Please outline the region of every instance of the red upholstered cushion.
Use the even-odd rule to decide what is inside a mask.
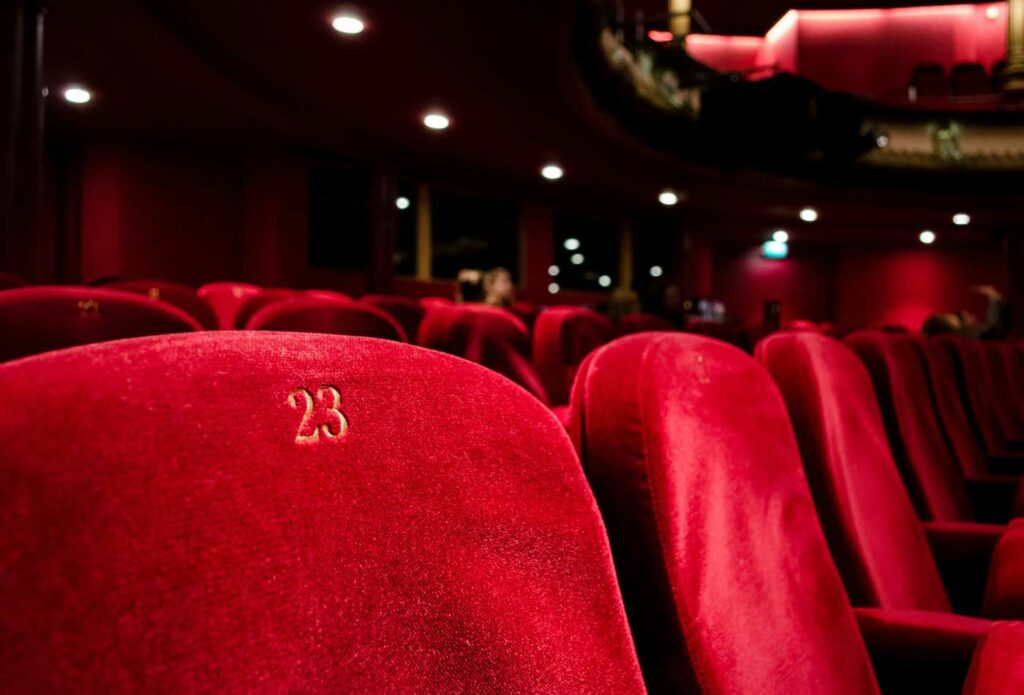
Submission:
[[[796,319],[788,322],[784,328],[786,331],[799,332],[807,332],[822,333],[820,327],[813,321],[802,319]]]
[[[231,329],[235,327],[235,318],[242,305],[251,297],[263,291],[259,286],[244,283],[226,282],[216,282],[201,286],[197,291],[198,296],[206,301],[216,314],[220,329]]]
[[[205,329],[213,330],[219,327],[218,319],[210,305],[198,296],[195,290],[183,284],[152,280],[122,280],[101,285],[106,288],[120,290],[146,296],[151,299],[163,301],[181,309],[194,318]]]
[[[1014,519],[1008,526],[999,540],[992,558],[984,600],[983,615],[996,618],[1024,618],[1024,519]]]
[[[360,298],[361,302],[370,304],[388,313],[402,326],[409,340],[414,342],[417,338],[418,329],[426,311],[419,301],[405,297],[385,295],[367,295]]]
[[[1024,622],[1000,622],[994,624],[982,640],[975,654],[967,681],[963,690],[964,695],[1000,695],[1024,692]]]
[[[422,346],[459,356],[495,371],[523,387],[546,405],[548,401],[543,385],[526,356],[529,344],[529,334],[521,320],[505,310],[480,304],[453,305],[430,309],[420,326],[419,342]]]
[[[844,342],[859,355],[872,379],[896,463],[920,517],[925,520],[966,521],[974,518],[962,475],[953,459],[935,412],[923,358],[917,345],[909,336],[875,331],[861,331],[849,335]]]
[[[521,301],[515,301],[508,308],[511,312],[521,319],[531,331],[540,312],[540,308],[532,303]]]
[[[580,307],[553,307],[542,311],[538,316],[533,329],[533,362],[552,404],[558,405],[567,403],[578,366],[588,354],[614,337],[616,332],[614,327],[607,318],[591,310]]]
[[[372,306],[358,304],[350,300],[339,300],[304,297],[303,298],[276,302],[261,309],[248,321],[245,329],[287,331],[371,337],[408,342],[403,328],[390,315]]]
[[[3,291],[0,296],[0,362],[48,351],[91,343],[131,337],[201,330],[201,326],[182,310],[161,301],[154,301],[131,293],[115,290],[70,286],[55,287],[38,286]]]
[[[1012,381],[1011,370],[1004,356],[1003,346],[999,343],[985,342],[979,345],[984,363],[990,378],[989,394],[991,403],[1001,430],[1009,440],[1024,441],[1024,412],[1016,398]]]
[[[0,487],[0,592],[11,600],[0,602],[0,665],[5,689],[22,692],[143,690],[152,691],[639,693],[642,687],[599,514],[565,432],[548,410],[502,378],[461,360],[398,343],[360,338],[250,332],[209,332],[91,346],[0,366]]]
[[[757,346],[755,356],[770,370],[785,399],[797,437],[807,475],[829,544],[853,604],[891,609],[949,611],[950,604],[923,531],[892,458],[871,381],[856,354],[836,340],[814,333],[778,333],[762,340]]]
[[[649,333],[621,338],[598,350],[582,364],[573,392],[571,430],[607,526],[630,621],[648,688],[653,692],[781,693],[864,693],[876,690],[865,648],[818,522],[783,402],[767,372],[733,346],[690,334]]]
[[[621,333],[626,334],[655,331],[670,331],[677,330],[670,320],[655,315],[640,312],[629,314],[621,319],[618,323],[618,328]]]
[[[984,358],[980,341],[965,339],[954,336],[940,336],[932,339],[941,349],[946,349],[959,360],[961,393],[965,394],[968,413],[985,449],[989,453],[1008,451],[1008,441],[997,416],[993,401],[991,375]]]
[[[303,296],[299,291],[285,288],[273,288],[264,290],[259,293],[248,298],[237,311],[234,325],[235,329],[244,329],[254,315],[262,309],[276,303],[295,299]]]

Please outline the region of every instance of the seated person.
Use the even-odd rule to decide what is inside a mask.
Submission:
[[[459,303],[476,303],[483,302],[485,296],[484,287],[484,276],[481,270],[473,269],[463,269],[459,271],[456,280],[456,301]]]
[[[966,338],[997,339],[1004,338],[1009,332],[1008,308],[1001,294],[991,285],[971,287],[973,291],[986,297],[988,301],[985,323],[980,323],[974,315],[966,311],[955,313],[939,313],[929,316],[922,325],[921,332],[926,335],[956,334]]]
[[[515,290],[510,271],[500,266],[492,269],[484,275],[485,304],[505,308],[510,307],[513,303]]]

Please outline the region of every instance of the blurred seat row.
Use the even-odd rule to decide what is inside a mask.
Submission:
[[[26,357],[0,364],[0,509],[7,531],[0,542],[0,592],[13,599],[0,608],[0,662],[10,690],[330,690],[386,692],[727,692],[731,693],[1024,692],[1024,498],[1022,346],[864,331],[836,340],[806,329],[773,334],[759,341],[753,356],[711,337],[681,332],[641,332],[620,337],[602,316],[584,309],[552,308],[539,313],[531,335],[524,320],[500,309],[435,301],[418,316],[418,347],[403,343],[413,326],[385,309],[394,298],[360,300],[293,292],[254,309],[244,325],[278,331],[210,331],[151,287],[141,297],[106,288],[35,288],[0,291],[0,331]],[[229,288],[210,304],[221,326],[264,290]]]

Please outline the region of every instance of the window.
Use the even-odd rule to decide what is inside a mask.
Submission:
[[[369,203],[370,197],[370,178],[367,171],[342,164],[312,166],[309,178],[309,262],[312,267],[344,271],[365,271],[369,269],[370,239]]]
[[[567,214],[557,214],[554,219],[555,265],[548,271],[552,276],[552,282],[564,289],[606,291],[616,284],[618,277],[618,259],[620,222]]]
[[[477,197],[447,190],[434,190],[432,194],[432,229],[433,277],[453,280],[461,268],[473,268],[484,270],[499,266],[509,269],[514,278],[518,279],[518,236],[519,210],[517,204]]]

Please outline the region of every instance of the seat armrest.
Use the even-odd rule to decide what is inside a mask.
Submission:
[[[994,551],[985,592],[983,615],[996,618],[1024,619],[1024,519],[1015,519],[1007,526]]]
[[[975,652],[967,679],[962,691],[964,695],[993,695],[1005,693],[1024,693],[1024,622],[993,622],[988,632],[981,640]]]
[[[966,489],[976,517],[979,521],[993,523],[1006,523],[1011,517],[1019,515],[1024,511],[1024,498],[1022,494],[1023,489],[1020,476],[1004,475],[979,475],[965,478]]]
[[[924,522],[923,526],[955,612],[970,615],[980,615],[993,552],[1006,527],[1002,525],[953,522]]]
[[[898,611],[874,608],[854,608],[856,617],[883,692],[957,692],[966,679],[976,647],[989,630],[992,623],[987,620],[948,613],[924,611]]]

